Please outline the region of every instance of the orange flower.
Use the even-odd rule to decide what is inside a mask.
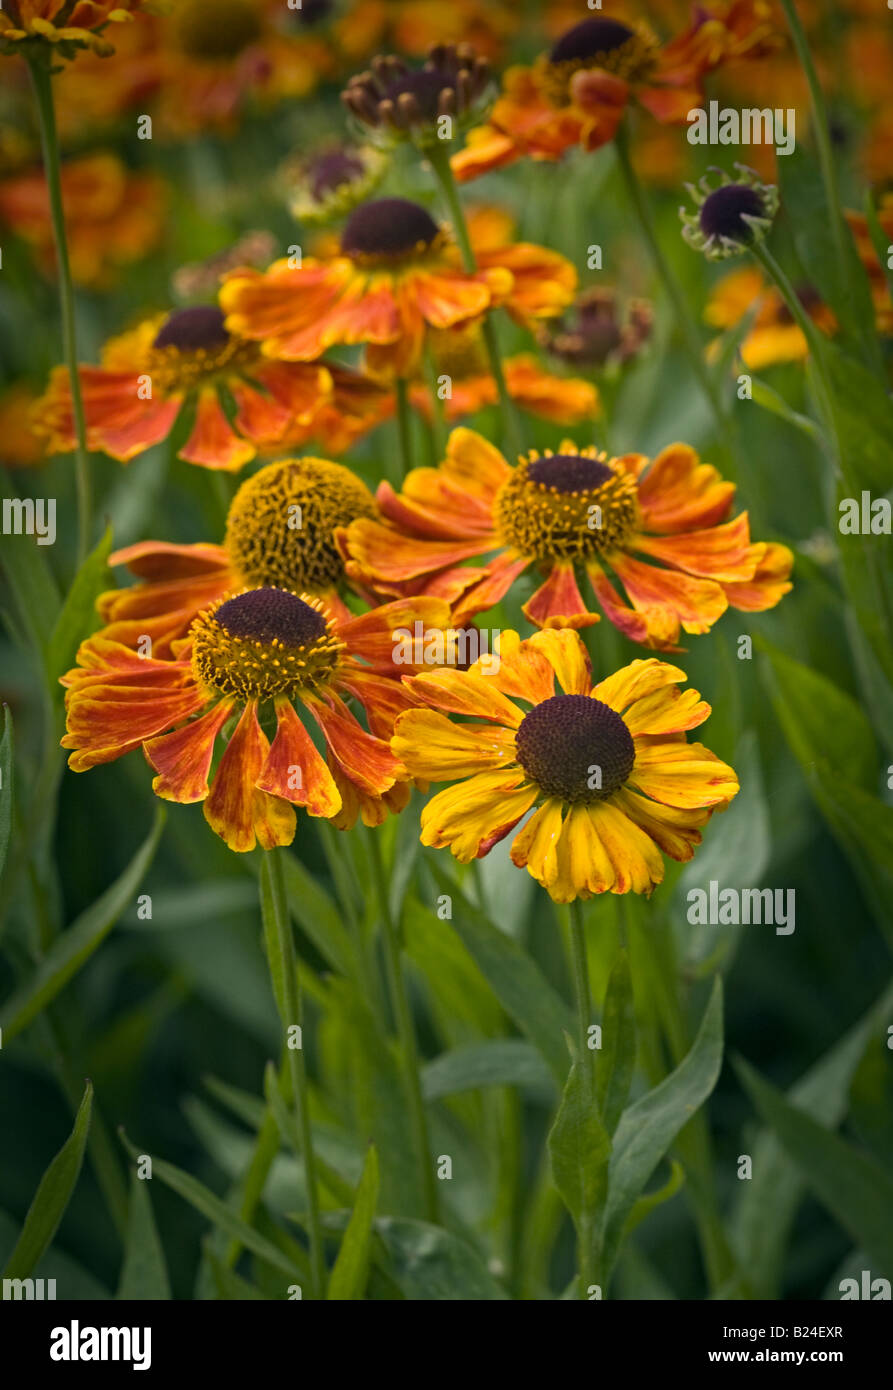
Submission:
[[[94,288],[105,288],[114,282],[118,270],[144,258],[157,246],[163,232],[167,201],[165,184],[154,175],[132,174],[118,157],[106,152],[67,162],[62,169],[62,189],[72,274],[77,283]],[[43,170],[37,169],[0,181],[0,221],[33,247],[37,260],[46,273],[55,274],[55,248],[48,191]]]
[[[499,402],[498,388],[489,368],[479,325],[473,324],[468,327],[431,333],[431,346],[435,371],[439,379],[445,375],[449,378],[449,393],[442,401],[445,418],[452,422]],[[599,410],[598,392],[593,384],[581,378],[563,378],[545,370],[533,354],[524,353],[505,360],[502,364],[508,393],[521,408],[537,416],[564,425],[575,424],[595,418]],[[434,417],[430,391],[424,383],[418,382],[411,387],[410,395],[413,405],[429,419]]]
[[[343,561],[334,541],[334,531],[360,517],[377,515],[374,500],[365,485],[349,469],[325,459],[306,457],[282,459],[266,466],[242,483],[229,507],[223,545],[202,543],[183,545],[147,540],[112,554],[109,564],[127,566],[142,582],[103,593],[97,603],[106,638],[141,651],[170,659],[173,644],[183,638],[200,610],[230,592],[251,587],[281,587],[323,599],[329,611],[346,620],[350,615],[340,596],[347,583]]]
[[[803,333],[794,320],[781,295],[774,286],[766,285],[759,268],[746,266],[723,277],[714,287],[704,313],[706,321],[719,329],[731,329],[756,309],[752,324],[738,349],[745,365],[756,371],[776,363],[806,360],[809,349]],[[810,317],[823,332],[830,334],[837,330],[834,315],[811,286],[805,285],[797,288],[800,300]]]
[[[658,649],[675,650],[681,628],[687,633],[706,633],[729,606],[753,612],[774,606],[788,589],[793,554],[784,545],[751,542],[747,512],[727,521],[735,489],[685,444],[670,445],[652,462],[639,453],[612,459],[564,440],[557,454],[532,452],[513,470],[495,447],[469,429],[459,428],[450,437],[445,461],[436,469],[413,469],[399,495],[383,482],[376,497],[385,522],[360,519],[337,536],[351,577],[389,593],[425,592],[444,597],[454,605],[454,621],[459,624],[499,602],[522,571],[535,564],[547,577],[522,609],[529,620],[541,628],[589,626],[599,620],[578,591],[577,574],[585,570],[598,603],[611,622],[632,640]],[[614,588],[610,571],[625,589],[631,608]],[[492,555],[482,567],[467,567],[464,561]]]
[[[195,306],[147,321],[106,345],[101,366],[79,368],[89,447],[126,462],[169,437],[186,403],[196,405],[193,427],[178,457],[202,467],[237,471],[260,451],[278,446],[291,424],[309,422],[333,389],[330,375],[322,364],[287,364],[264,359],[253,344],[237,340],[225,329],[222,312],[214,306]],[[47,437],[49,452],[68,452],[74,447],[74,424],[67,368],[54,369],[47,392],[36,408],[36,427]],[[231,424],[221,402],[220,391],[229,391],[238,411]]]
[[[160,26],[159,66],[162,80],[159,116],[162,128],[183,136],[208,128],[230,130],[248,105],[266,105],[303,98],[316,89],[320,79],[334,70],[330,46],[301,23],[301,13],[286,7],[281,0],[179,0]]]
[[[660,122],[685,124],[689,110],[702,104],[702,76],[730,57],[758,57],[773,43],[765,0],[723,0],[712,6],[699,6],[691,28],[663,47],[646,24],[630,25],[603,15],[588,17],[563,34],[533,67],[513,67],[505,74],[503,94],[494,107],[489,122],[470,134],[466,148],[455,156],[451,164],[456,177],[464,182],[525,157],[554,161],[575,145],[591,151],[612,140],[632,96]]]
[[[182,803],[203,802],[206,821],[233,851],[290,844],[296,829],[295,805],[346,828],[360,815],[366,825],[378,824],[408,800],[407,774],[387,744],[396,716],[415,702],[398,678],[418,668],[395,665],[393,631],[420,621],[428,630],[442,627],[448,619],[447,606],[435,600],[398,601],[357,617],[335,615],[322,600],[277,588],[256,588],[214,602],[198,616],[172,661],[143,656],[100,632],[81,645],[77,667],[66,675],[67,732],[62,745],[73,750],[68,765],[79,772],[141,748],[156,773],[152,789],[162,798]],[[228,722],[239,717],[209,786],[215,744]],[[327,756],[320,755],[297,709],[311,716],[321,732]],[[271,745],[258,716],[270,705],[275,715],[275,735]],[[346,701],[356,702],[369,725],[365,729]]]
[[[129,20],[141,8],[142,0],[7,0],[0,13],[0,53],[15,54],[18,45],[43,41],[60,47],[61,56],[71,56],[79,48],[88,47],[103,55],[113,52],[113,45],[100,35],[109,24]]]
[[[265,273],[238,272],[224,281],[220,297],[228,328],[242,337],[262,341],[266,353],[288,360],[310,360],[336,344],[368,343],[367,366],[374,376],[411,377],[419,369],[427,331],[465,324],[502,302],[521,319],[557,312],[572,294],[576,276],[570,263],[554,253],[524,243],[484,252],[477,273],[462,270],[457,249],[423,207],[403,199],[389,198],[366,203],[351,213],[340,239],[340,254],[329,260],[306,259],[300,269],[280,260]]]

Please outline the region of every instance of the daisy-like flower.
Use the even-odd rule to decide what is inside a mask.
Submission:
[[[498,386],[491,373],[479,324],[473,324],[465,328],[432,332],[430,343],[435,372],[439,380],[446,376],[449,380],[449,393],[442,399],[442,410],[450,423],[499,403]],[[594,384],[581,378],[561,377],[547,371],[532,353],[522,353],[507,359],[502,363],[505,382],[509,395],[521,409],[559,424],[570,425],[596,418],[599,411],[599,396]],[[433,418],[431,395],[426,384],[419,382],[412,386],[410,393],[414,406],[428,418]]]
[[[733,179],[724,171],[716,168],[701,178],[697,185],[686,184],[697,210],[693,213],[684,207],[680,208],[684,239],[694,248],[700,251],[709,259],[724,259],[743,254],[755,241],[762,240],[771,226],[778,209],[778,192],[776,186],[763,184],[753,170],[736,163],[737,178]],[[710,177],[719,174],[719,182]]]
[[[358,617],[339,618],[319,599],[278,588],[253,588],[212,603],[196,619],[171,661],[145,657],[99,633],[81,645],[77,667],[66,675],[67,732],[62,741],[74,771],[83,771],[141,748],[155,772],[153,791],[164,799],[182,803],[203,802],[206,821],[234,852],[291,844],[296,829],[295,805],[347,828],[360,815],[366,825],[378,824],[408,800],[407,773],[387,744],[396,716],[414,701],[397,679],[408,668],[394,664],[393,631],[420,621],[427,630],[443,628],[450,618],[446,606],[435,600],[391,603]],[[209,785],[216,741],[233,718],[238,720]],[[325,758],[316,748],[297,709],[314,719],[324,739]],[[271,706],[276,720],[272,745],[260,721]],[[345,701],[354,700],[365,714],[368,732]]]
[[[330,45],[303,25],[292,23],[294,15],[280,0],[179,0],[161,20],[157,60],[162,79],[159,117],[163,128],[181,136],[205,129],[231,129],[245,109],[307,97],[334,65]]]
[[[364,484],[349,469],[325,459],[305,457],[272,462],[241,484],[229,508],[223,544],[179,545],[156,541],[141,542],[111,555],[110,564],[126,566],[143,582],[101,594],[97,604],[105,639],[145,651],[147,638],[156,657],[171,657],[173,644],[183,638],[200,610],[231,592],[247,588],[285,588],[324,600],[328,611],[347,621],[350,615],[340,596],[348,583],[343,561],[334,541],[334,531],[360,517],[375,516],[374,498]]]
[[[512,67],[505,75],[502,97],[495,104],[488,123],[471,132],[466,148],[453,157],[453,172],[460,181],[469,180],[525,157],[556,161],[576,145],[590,152],[613,139],[630,98],[634,98],[661,122],[685,124],[689,110],[702,104],[702,76],[729,57],[759,57],[768,36],[763,0],[737,0],[697,16],[690,30],[664,46],[645,23],[628,24],[604,15],[591,15],[564,33],[533,67]],[[703,25],[709,14],[709,32]]]
[[[396,56],[379,56],[372,60],[371,70],[353,77],[342,94],[342,100],[348,111],[369,133],[371,139],[386,146],[411,140],[422,149],[441,140],[441,118],[448,117],[452,127],[451,137],[481,120],[492,99],[493,87],[490,65],[468,44],[453,45],[438,43],[431,47],[423,67],[414,70]]]
[[[388,165],[387,157],[369,144],[329,144],[307,157],[289,161],[283,171],[281,179],[290,210],[294,217],[308,226],[322,225],[344,218],[359,204],[368,199],[382,178]]]
[[[222,312],[215,306],[193,306],[151,319],[111,341],[103,352],[102,366],[79,368],[89,447],[126,462],[168,438],[185,406],[194,407],[194,420],[187,440],[177,456],[190,463],[207,468],[238,471],[260,451],[269,451],[281,443],[290,425],[309,423],[332,390],[331,376],[321,363],[283,363],[264,358],[256,344],[235,338],[225,326]],[[74,447],[75,431],[68,370],[61,366],[53,371],[47,392],[37,407],[37,426],[47,438],[49,452],[68,452]],[[236,414],[230,422],[220,395],[227,392],[236,404]]]
[[[551,251],[525,244],[487,249],[476,272],[465,272],[456,246],[424,207],[401,198],[386,198],[364,204],[353,211],[341,234],[338,255],[326,260],[306,258],[299,269],[282,260],[263,274],[239,271],[224,282],[219,296],[230,332],[262,343],[265,353],[289,361],[313,360],[334,344],[367,344],[366,366],[374,376],[410,378],[419,371],[428,330],[451,328],[479,318],[490,308],[502,304],[521,318],[556,314],[572,296],[577,276],[571,263]]]
[[[435,794],[421,812],[422,844],[448,849],[462,863],[484,856],[534,811],[512,841],[511,858],[561,903],[606,892],[650,894],[664,876],[663,853],[679,861],[690,860],[713,811],[724,810],[740,788],[734,771],[703,745],[686,741],[686,732],[702,724],[711,710],[694,689],[678,690],[686,673],[657,659],[637,660],[594,685],[586,649],[575,631],[542,632],[523,642],[514,631],[501,632],[498,663],[478,661],[466,672],[439,670],[405,680],[419,700],[434,708],[409,710],[398,718],[391,747],[411,775],[428,781],[457,783]]]
[[[736,488],[685,444],[669,445],[652,462],[641,453],[612,458],[564,440],[557,454],[532,452],[513,469],[492,443],[462,426],[451,433],[445,461],[436,469],[411,470],[399,495],[383,482],[376,496],[383,520],[359,519],[337,537],[355,581],[388,593],[432,592],[454,603],[454,621],[461,623],[498,602],[524,570],[533,565],[547,577],[522,609],[529,620],[541,628],[583,627],[599,621],[580,593],[577,576],[585,571],[598,603],[611,622],[633,641],[664,650],[676,650],[681,628],[689,634],[706,633],[729,606],[753,612],[771,607],[790,589],[791,550],[777,543],[752,543],[746,511],[728,521]],[[613,585],[611,574],[625,588],[631,607]],[[463,562],[491,555],[483,566],[468,566]]]
[[[779,363],[805,360],[810,350],[803,333],[777,289],[767,285],[758,267],[745,266],[726,275],[714,286],[704,312],[706,322],[724,331],[733,328],[756,309],[752,323],[740,346],[740,355],[745,365],[755,371]],[[815,288],[809,285],[796,286],[799,300],[813,322],[825,333],[832,334],[838,325],[832,311],[824,304]]]
[[[86,47],[101,56],[112,54],[114,46],[104,35],[108,25],[131,20],[142,6],[142,0],[5,0],[0,15],[0,52],[10,55],[21,54],[37,45],[51,44],[56,55],[69,58]]]

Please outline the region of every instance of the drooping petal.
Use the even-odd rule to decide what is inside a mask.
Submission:
[[[476,673],[442,669],[408,678],[405,683],[415,696],[427,705],[450,713],[488,720],[507,727],[517,728],[523,717],[523,712],[501,693],[493,680]]]
[[[180,450],[179,457],[198,466],[219,470],[236,471],[255,456],[256,451],[254,445],[239,437],[227,419],[220,403],[216,389],[212,387],[205,387],[199,393],[193,430],[184,447]]]
[[[259,789],[305,808],[314,817],[332,818],[341,810],[342,800],[326,762],[313,743],[290,700],[280,696],[275,702],[277,729],[272,745],[255,783]]]
[[[509,834],[531,807],[537,795],[536,787],[524,783],[524,773],[518,768],[480,773],[461,783],[437,793],[424,808],[421,815],[421,839],[423,844],[439,848],[448,847],[460,862],[467,863],[486,854],[499,841]]]
[[[659,848],[652,838],[638,825],[611,799],[591,804],[588,809],[594,829],[613,867],[614,873],[613,892],[619,894],[631,892],[648,895],[664,878],[664,864]]]
[[[153,789],[159,797],[181,803],[192,803],[204,800],[208,794],[208,779],[216,738],[234,710],[235,702],[232,698],[222,700],[204,715],[173,732],[151,740],[144,745],[144,753],[148,761],[158,774],[153,781]]]
[[[534,650],[541,651],[554,670],[559,685],[566,694],[589,694],[592,682],[591,667],[588,654],[579,636],[571,629],[558,630],[548,630],[536,633],[528,640]]]
[[[590,611],[581,596],[576,580],[573,563],[569,561],[560,561],[553,564],[547,579],[523,606],[523,611],[531,623],[542,628],[577,628],[590,626],[599,621],[599,615]]]
[[[614,801],[660,848],[663,852],[679,862],[686,862],[693,858],[695,846],[701,843],[701,828],[709,819],[711,812],[705,808],[676,809],[648,800],[627,787],[615,792]]]
[[[794,559],[792,551],[786,546],[776,543],[766,543],[764,552],[750,581],[735,583],[723,583],[723,588],[730,606],[742,611],[762,611],[774,607],[793,586],[789,581]]]
[[[256,782],[269,750],[269,743],[258,722],[256,702],[248,702],[220,762],[209,794],[204,803],[204,816],[212,828],[234,852],[249,852],[258,843],[267,849],[292,843],[296,822],[294,810],[288,802],[257,789]]]
[[[340,701],[340,709],[331,708],[322,698],[308,698],[304,701],[319,725],[328,745],[349,777],[361,789],[376,797],[388,790],[402,775],[401,764],[386,742],[365,731],[356,719]]]
[[[548,890],[554,901],[569,902],[579,897],[585,899],[612,889],[617,879],[615,868],[596,830],[590,806],[576,805],[570,808],[563,824],[556,846],[557,872]]]
[[[556,798],[552,798],[537,809],[513,841],[510,852],[511,861],[518,867],[525,867],[540,884],[548,889],[558,875],[557,843],[562,827],[562,802]]]
[[[667,638],[676,643],[680,623],[685,632],[694,634],[708,632],[729,604],[719,583],[642,563],[618,552],[611,552],[610,562],[636,609],[644,615],[649,626],[649,634],[653,643]]]

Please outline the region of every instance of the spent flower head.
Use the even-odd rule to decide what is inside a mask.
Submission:
[[[686,185],[695,205],[694,213],[684,206],[680,207],[684,238],[693,248],[702,252],[710,259],[723,259],[742,254],[755,242],[763,239],[771,226],[778,208],[778,191],[774,185],[764,184],[753,170],[736,162],[737,179],[720,169],[713,168],[695,184]],[[711,182],[711,174],[719,174],[719,182]]]
[[[432,46],[422,68],[411,68],[401,59],[392,55],[373,58],[370,70],[353,77],[342,94],[342,102],[375,142],[387,146],[409,140],[423,147],[433,145],[480,121],[489,109],[494,93],[489,63],[478,55],[470,44]],[[449,119],[447,137],[442,134],[444,117]]]

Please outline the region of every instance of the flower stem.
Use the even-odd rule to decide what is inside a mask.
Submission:
[[[595,1077],[592,1052],[589,1046],[589,1029],[591,1018],[591,1002],[587,948],[582,905],[578,898],[570,903],[570,928],[577,1021],[577,1064],[583,1081],[585,1101],[592,1109],[596,1107]],[[580,1213],[578,1229],[578,1264],[581,1299],[587,1300],[590,1286],[597,1282],[595,1263],[595,1245],[597,1213],[585,1205]],[[584,1173],[580,1189],[585,1190],[586,1186]]]
[[[305,1173],[307,1196],[307,1217],[313,1290],[313,1297],[320,1300],[325,1297],[326,1277],[316,1161],[310,1120],[307,1076],[303,1048],[292,1046],[294,1040],[290,1031],[301,1020],[301,1003],[293,936],[289,919],[282,863],[283,849],[273,849],[263,853],[261,867],[261,899],[267,954],[274,995],[282,1024]]]
[[[74,299],[66,232],[61,180],[59,147],[56,126],[51,70],[41,57],[34,57],[28,63],[37,106],[43,153],[44,170],[47,182],[57,261],[64,355],[69,373],[76,440],[74,455],[78,516],[78,565],[83,562],[89,551],[92,529],[91,485],[86,434],[86,423],[79,374]]]
[[[448,144],[444,144],[442,148],[427,149],[427,156],[447,204],[465,269],[469,273],[475,273],[478,268],[461,201],[451,169]],[[497,387],[507,437],[511,448],[517,453],[522,452],[523,440],[514,403],[508,391],[502,364],[502,358],[492,314],[486,313],[483,320],[482,330],[492,375]]]
[[[630,201],[650,251],[656,270],[675,312],[693,369],[704,394],[708,401],[720,432],[725,432],[727,424],[726,413],[718,390],[705,364],[700,333],[690,313],[686,300],[666,259],[655,230],[644,192],[633,167],[630,154],[628,130],[622,123],[615,138],[619,166]]]
[[[411,409],[409,399],[409,390],[407,381],[403,378],[397,378],[395,389],[397,405],[397,417],[402,467],[404,477],[410,472],[413,466],[412,431]]]
[[[373,830],[369,835],[370,855],[383,929],[383,938],[388,982],[404,1064],[405,1084],[417,1158],[421,1166],[422,1187],[426,1219],[434,1224],[438,1221],[439,1204],[421,1084],[418,1048],[406,986],[401,947],[396,924],[391,913],[387,883],[379,840]]]

